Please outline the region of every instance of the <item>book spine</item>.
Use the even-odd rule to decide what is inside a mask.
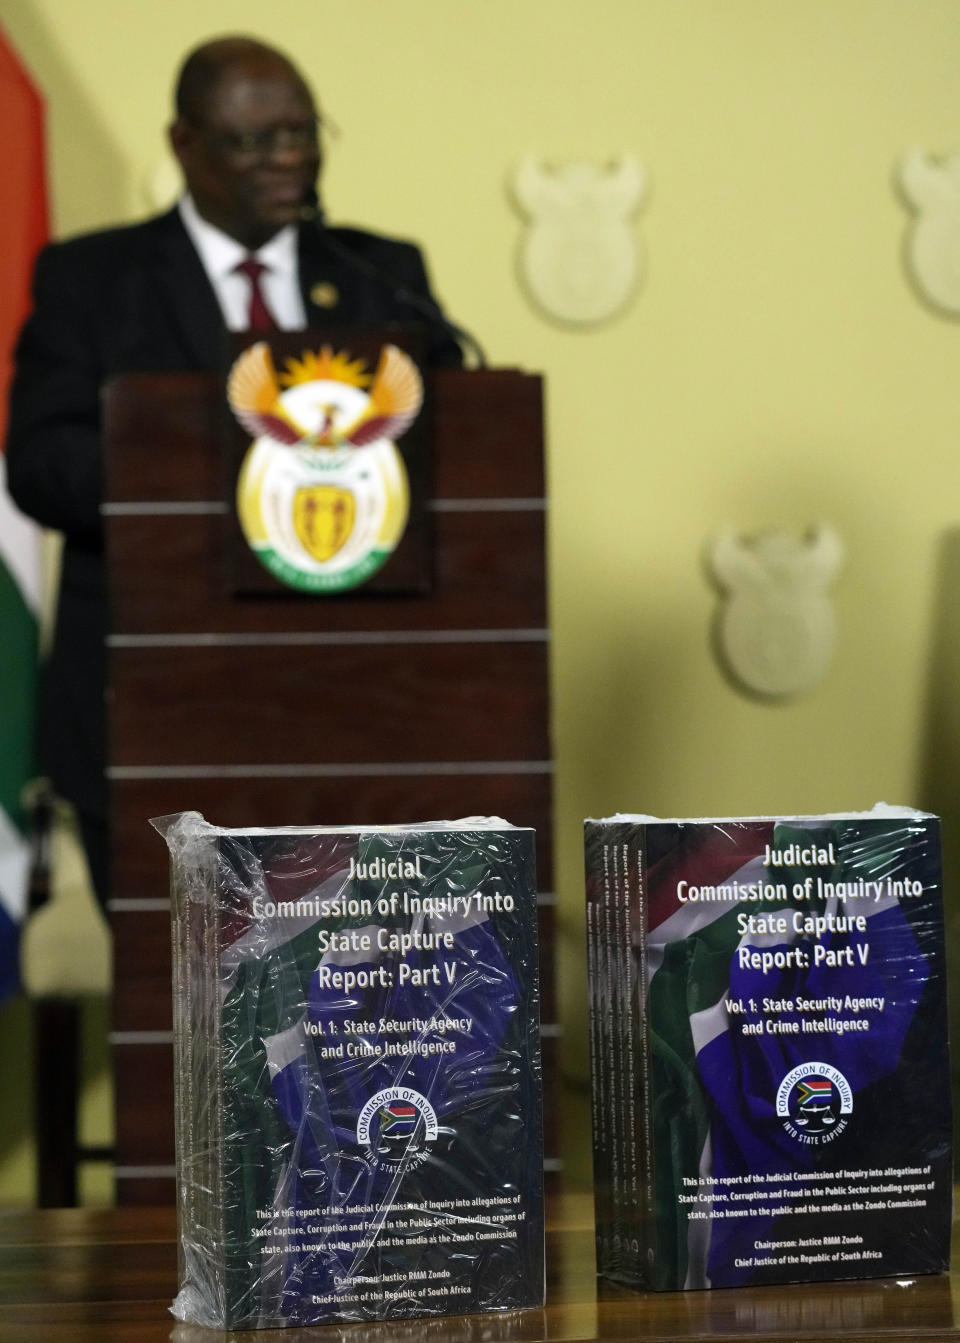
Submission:
[[[196,1318],[212,1325],[224,1321],[225,1301],[221,1121],[216,1024],[219,1010],[220,914],[214,880],[215,864],[188,844],[179,850],[172,867],[172,936],[175,1129],[180,1292],[173,1311],[180,1318]]]
[[[192,972],[191,945],[193,930],[190,902],[186,900],[177,869],[171,868],[171,910],[174,1124],[177,1175],[176,1192],[178,1223],[178,1282],[183,1283],[186,1277],[185,1245],[196,1240],[197,1220],[192,1183],[183,1174],[193,1169],[197,1144],[193,1121],[195,1106],[193,1056],[194,1039],[188,1027],[192,998]]]
[[[597,1263],[600,1274],[609,1273],[613,1268],[612,1146],[611,1139],[612,1053],[608,964],[609,946],[604,934],[604,915],[603,852],[600,837],[601,827],[588,824],[585,831],[586,881],[586,903],[591,1079],[591,1095]]]
[[[202,1048],[197,1050],[198,1064],[203,1070],[197,1084],[203,1088],[200,1099],[204,1122],[201,1136],[205,1145],[198,1173],[202,1173],[206,1195],[207,1214],[206,1223],[213,1278],[210,1287],[210,1299],[217,1300],[218,1317],[227,1324],[231,1297],[228,1254],[228,1198],[225,1172],[224,1093],[221,998],[224,907],[224,894],[220,878],[221,866],[218,861],[208,864],[205,874],[207,884],[202,905],[204,916],[201,955],[198,977],[202,999],[202,1012],[197,1027],[202,1037]]]
[[[627,904],[627,944],[630,967],[629,1000],[625,1018],[630,1033],[626,1046],[632,1064],[630,1146],[632,1158],[631,1183],[631,1219],[637,1243],[636,1256],[639,1277],[645,1286],[652,1286],[651,1267],[656,1258],[654,1242],[655,1214],[653,1131],[651,1105],[651,1073],[652,1065],[648,999],[649,982],[647,948],[649,922],[646,892],[646,827],[635,827],[624,859],[629,865],[630,894]]]
[[[621,1280],[633,1281],[635,1271],[631,1251],[629,1180],[629,1094],[630,1060],[627,1053],[624,1016],[629,1010],[629,951],[626,939],[626,894],[623,877],[619,836],[615,831],[606,835],[604,845],[605,897],[605,919],[608,950],[607,980],[610,1003],[611,1090],[609,1097],[613,1119],[612,1184],[615,1231],[614,1247],[617,1275]]]
[[[634,1285],[645,1285],[648,1274],[648,1220],[652,1203],[649,1118],[649,1063],[644,994],[640,984],[646,935],[642,862],[642,827],[597,825],[587,826],[587,920],[593,1127],[598,1264],[602,1273]]]
[[[613,1005],[615,1077],[615,1105],[617,1128],[614,1186],[617,1208],[619,1276],[637,1286],[648,1286],[648,1216],[651,1205],[648,1100],[649,1090],[644,981],[645,973],[646,929],[642,864],[644,826],[620,824],[611,828],[606,845],[606,864],[610,874],[611,948],[610,974],[614,1000]]]

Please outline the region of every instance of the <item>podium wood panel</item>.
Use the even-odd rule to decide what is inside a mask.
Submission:
[[[149,650],[116,649],[110,658],[113,695],[111,763],[119,769],[133,766],[282,764],[429,761],[543,760],[550,753],[542,707],[546,697],[546,657],[543,645],[454,643],[427,645],[396,643],[372,645],[163,647]]]
[[[533,506],[494,512],[495,527],[488,511],[466,511],[450,507],[431,516],[435,555],[433,591],[413,599],[324,597],[323,628],[328,631],[403,629],[408,630],[500,628],[541,628],[546,622],[543,560],[545,541],[545,513]],[[219,512],[178,515],[120,514],[111,518],[111,554],[114,567],[125,575],[115,594],[113,614],[116,629],[129,637],[170,633],[314,631],[318,625],[315,599],[298,595],[241,603],[225,600],[222,555],[230,519]],[[189,582],[170,583],[170,575],[190,576]],[[491,607],[491,590],[496,592],[496,605]]]
[[[436,373],[431,388],[435,443],[427,511],[432,541],[432,587],[422,595],[384,596],[361,590],[316,599],[280,587],[273,596],[237,596],[229,580],[228,547],[236,526],[223,448],[226,412],[221,381],[208,374],[128,375],[106,388],[107,501],[105,511],[110,572],[109,745],[112,820],[111,881],[115,947],[114,1046],[118,1199],[130,1204],[172,1199],[173,1130],[168,871],[166,847],[147,827],[148,817],[196,808],[216,825],[383,824],[492,813],[537,829],[545,1076],[550,1090],[556,1041],[552,965],[552,807],[541,379],[510,370]],[[552,1124],[547,1156],[556,1157]]]

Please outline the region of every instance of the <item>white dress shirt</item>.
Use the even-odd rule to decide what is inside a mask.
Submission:
[[[227,328],[232,331],[247,330],[250,298],[250,282],[244,275],[235,273],[235,266],[250,255],[266,267],[261,277],[261,287],[266,303],[280,328],[286,330],[302,329],[307,325],[298,280],[297,230],[294,225],[287,226],[252,254],[238,242],[200,216],[190,195],[185,193],[178,202],[181,219],[197,251],[219,302]]]

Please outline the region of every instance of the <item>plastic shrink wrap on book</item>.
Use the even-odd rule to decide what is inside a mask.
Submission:
[[[928,814],[878,805],[872,812],[820,817],[678,820],[623,815],[585,824],[598,1269],[603,1275],[633,1286],[670,1289],[938,1272],[949,1264],[951,1215],[951,1128],[939,820]]]
[[[180,1289],[172,1310],[180,1320],[233,1329],[509,1310],[543,1304],[544,1274],[536,897],[533,832],[488,817],[407,827],[219,830],[194,812],[153,821],[170,849],[173,905],[175,1085]]]

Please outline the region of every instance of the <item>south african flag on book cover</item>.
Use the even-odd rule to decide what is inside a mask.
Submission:
[[[40,531],[17,511],[6,491],[6,468],[2,449],[6,428],[7,395],[15,338],[29,307],[29,289],[33,260],[47,233],[42,99],[0,30],[0,119],[4,128],[4,170],[0,177],[0,392],[0,1001],[19,984],[17,960],[20,921],[25,911],[28,857],[23,790],[33,771],[33,717],[41,578]]]
[[[513,1309],[543,1302],[543,1235],[536,909],[533,832],[481,819],[408,829],[219,831],[193,814],[162,824],[173,856],[178,1179],[183,1269],[175,1313],[183,1319],[226,1327],[257,1327]]]
[[[598,1252],[601,1273],[634,1285],[675,1288],[940,1271],[948,1264],[951,1205],[951,1126],[938,820],[922,813],[880,807],[869,814],[764,820],[666,821],[625,816],[586,824],[586,846]]]

